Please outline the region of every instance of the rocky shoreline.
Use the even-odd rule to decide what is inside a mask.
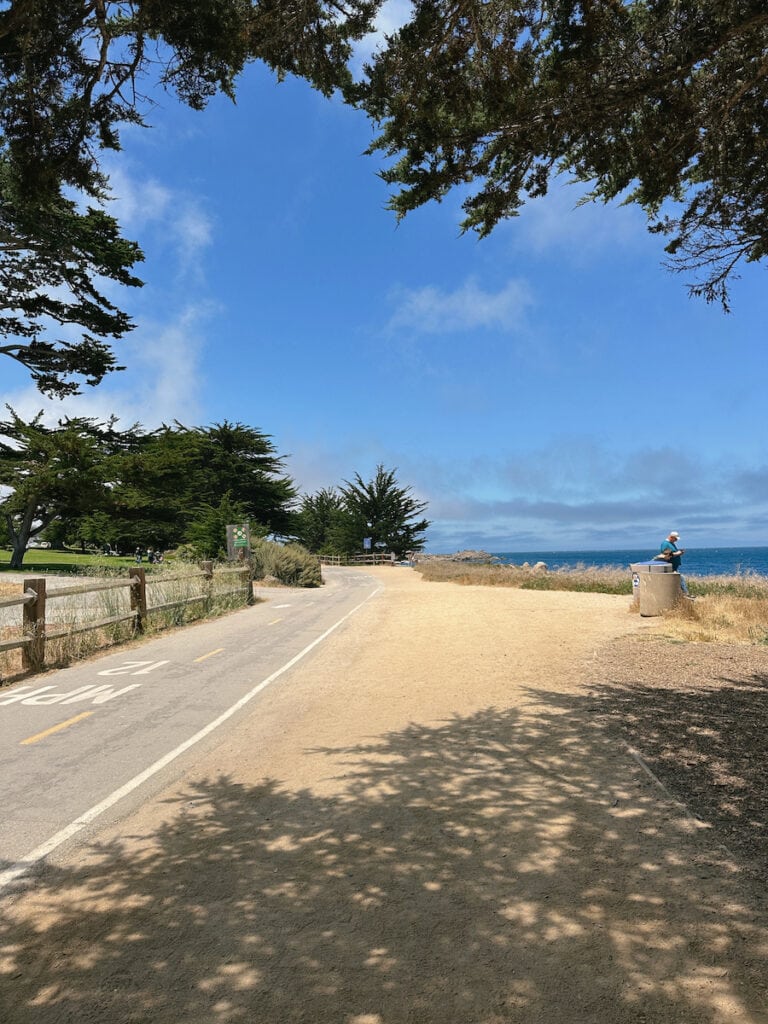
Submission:
[[[501,562],[497,556],[482,550],[465,549],[451,554],[418,553],[418,561],[441,561],[460,562],[478,564],[489,564],[507,568],[514,568],[526,570],[547,571],[548,567],[542,560],[532,565],[527,562],[517,565]]]
[[[490,563],[497,561],[496,556],[482,550],[474,550],[466,549],[452,554],[444,553],[431,553],[419,552],[418,555],[419,560],[445,560],[457,562],[467,562]]]

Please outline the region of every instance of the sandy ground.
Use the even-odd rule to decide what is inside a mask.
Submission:
[[[706,827],[660,789],[620,738],[594,715],[594,673],[607,644],[647,628],[620,597],[429,584],[405,568],[375,570],[386,587],[307,661],[265,694],[251,716],[172,788],[102,834],[82,856],[57,860],[34,888],[9,904],[0,935],[0,983],[4,1024],[84,1022],[312,1024],[581,1024],[761,1024],[768,1021],[768,918],[764,891]]]

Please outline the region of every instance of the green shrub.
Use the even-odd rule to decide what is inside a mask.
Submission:
[[[251,566],[253,578],[259,580],[272,577],[284,585],[303,587],[314,587],[322,585],[321,569],[318,557],[309,553],[303,546],[296,544],[282,545],[264,540],[259,540],[252,545]]]

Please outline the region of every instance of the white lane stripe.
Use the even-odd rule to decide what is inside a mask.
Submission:
[[[0,872],[0,891],[22,876],[61,845],[66,842],[102,814],[136,789],[217,728],[240,710],[257,695],[301,660],[373,597],[377,595],[383,588],[379,586],[362,601],[285,664],[257,685],[217,718],[75,820],[10,868]]]

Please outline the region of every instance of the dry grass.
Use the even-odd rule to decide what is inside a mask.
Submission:
[[[10,641],[19,639],[21,632],[21,605],[17,608],[4,610],[0,621],[0,641]],[[21,671],[21,656],[18,650],[4,652],[0,652],[0,680],[7,677],[11,677]],[[20,583],[0,581],[0,598],[13,597],[20,597],[23,589]]]
[[[130,595],[127,586],[82,594],[54,598],[55,590],[50,588],[46,614],[47,630],[52,636],[46,641],[45,660],[47,667],[60,667],[88,657],[99,651],[131,640],[135,635],[133,620],[125,620],[78,632],[79,626],[130,613]],[[144,634],[151,634],[203,618],[214,617],[244,606],[248,594],[241,577],[228,573],[214,573],[211,589],[204,589],[196,566],[177,566],[147,575],[147,600],[151,610],[144,625]],[[22,610],[20,606],[3,610],[0,622],[0,640],[19,640],[22,635]],[[0,653],[0,680],[14,679],[22,674],[21,652],[17,649]],[[97,581],[125,579],[124,569],[109,572],[89,570],[85,575]],[[20,596],[23,587],[19,584],[0,584],[0,596]],[[179,573],[189,574],[185,579],[173,579]],[[52,635],[60,632],[65,634],[59,637]]]
[[[673,640],[711,643],[768,644],[768,577],[750,574],[707,577],[687,577],[695,602],[684,602],[658,619],[648,619],[648,625],[656,632]],[[466,585],[519,587],[523,589],[595,592],[632,596],[631,578],[628,570],[588,566],[552,571],[492,564],[470,564],[435,558],[420,563],[416,568],[427,581],[450,582]],[[637,602],[630,601],[629,610],[637,613]]]
[[[560,590],[622,594],[630,595],[632,591],[631,579],[628,571],[608,567],[580,566],[574,569],[552,571],[508,565],[463,563],[444,559],[432,558],[418,564],[417,569],[426,580],[437,582],[453,582],[465,585],[498,586],[537,590]]]
[[[768,577],[748,573],[743,575],[702,577],[688,577],[691,594],[696,597],[696,602],[685,602],[664,617],[661,633],[675,640],[711,643],[768,644]]]
[[[712,594],[698,598],[694,604],[688,602],[665,614],[659,625],[659,632],[672,639],[690,642],[768,644],[768,597],[745,597]]]

